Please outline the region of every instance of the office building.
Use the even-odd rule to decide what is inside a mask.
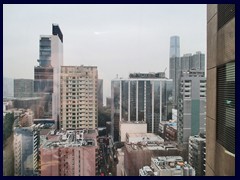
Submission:
[[[204,54],[199,51],[198,51],[194,54],[190,54],[192,53],[185,54],[181,57],[171,57],[170,60],[170,79],[173,79],[173,101],[176,108],[177,106],[179,96],[180,80],[182,72],[192,70],[200,70],[204,72],[204,77],[205,75],[205,54]]]
[[[98,152],[97,137],[97,130],[76,130],[60,131],[52,130],[47,136],[47,140],[43,138],[43,142],[40,148],[40,158],[41,176],[95,176],[97,171]]]
[[[33,95],[34,89],[33,91],[34,85],[34,81],[31,79],[14,79],[14,97],[18,98],[27,97],[33,97]]]
[[[181,145],[187,145],[189,137],[189,136],[198,135],[199,133],[203,133],[205,131],[206,115],[206,79],[204,76],[204,71],[196,70],[191,70],[186,72],[182,72],[180,87],[179,97],[178,104],[178,119],[177,123],[178,139],[178,143]]]
[[[32,127],[16,127],[14,130],[14,145],[13,143],[14,149],[14,175],[17,176],[34,176],[39,174],[38,171],[38,147],[39,143],[38,139],[39,135],[38,134],[38,130]]]
[[[180,37],[178,36],[171,36],[170,39],[170,58],[175,57],[180,57]]]
[[[97,90],[98,98],[98,108],[101,109],[103,108],[103,79],[98,79],[98,86]]]
[[[235,4],[211,4],[207,6],[207,104],[206,137],[206,175],[208,176],[212,175],[221,176],[235,176],[235,96]]]
[[[200,135],[191,136],[189,137],[188,156],[188,163],[194,168],[196,172],[196,176],[205,176],[206,158],[206,137],[204,134],[200,134]]]
[[[61,97],[61,109],[60,124],[60,128],[63,128],[64,130],[79,129],[94,129],[98,127],[98,103],[97,94],[98,74],[96,66],[62,66],[61,71],[61,83],[60,87]]]
[[[112,105],[111,110],[112,132],[112,136],[114,137],[114,141],[119,141],[119,134],[118,130],[120,121],[143,121],[147,123],[147,132],[153,132],[157,133],[158,129],[159,122],[171,119],[172,103],[172,80],[165,78],[165,73],[159,72],[161,73],[135,73],[129,75],[129,79],[125,79],[121,78],[112,80],[111,85]]]
[[[184,54],[181,58],[181,71],[196,70],[201,70],[205,72],[205,53],[204,55],[201,51],[197,51],[195,54],[187,53],[189,54]]]
[[[178,36],[171,36],[170,39],[170,45],[169,68],[169,79],[172,79],[173,81],[173,89],[172,91],[173,95],[173,99],[174,107],[177,103],[175,102],[177,101],[178,89],[178,84],[180,76],[181,70],[180,47],[180,37]]]
[[[46,117],[55,119],[57,128],[59,124],[60,108],[60,69],[63,64],[63,35],[60,28],[57,24],[52,24],[52,35],[44,35],[40,36],[39,47],[39,57],[38,61],[39,65],[34,68],[34,90],[39,96],[43,97],[45,104],[46,108],[45,109],[45,115]]]

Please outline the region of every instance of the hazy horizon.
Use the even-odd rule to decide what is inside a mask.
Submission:
[[[145,4],[95,5],[80,4],[76,5],[19,5],[3,4],[3,77],[18,78],[34,79],[34,66],[38,65],[37,60],[39,57],[39,43],[40,35],[51,35],[52,23],[58,23],[63,34],[63,45],[64,65],[74,65],[97,66],[99,79],[103,79],[104,105],[106,100],[105,98],[111,96],[111,80],[117,77],[128,77],[128,73],[139,72],[158,72],[166,70],[167,78],[169,74],[169,58],[170,36],[176,35],[180,36],[180,55],[200,51],[206,54],[206,5],[202,4],[198,5],[190,5],[182,4],[178,5],[154,4],[156,5]]]

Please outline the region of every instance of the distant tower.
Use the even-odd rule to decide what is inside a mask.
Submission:
[[[181,71],[180,46],[180,40],[179,36],[171,36],[170,39],[170,49],[169,66],[169,78],[172,79],[173,79],[173,103],[176,107],[177,103],[177,99],[178,91],[179,87],[178,86],[180,78]]]
[[[171,36],[170,39],[170,58],[175,57],[180,57],[180,40],[179,36]]]

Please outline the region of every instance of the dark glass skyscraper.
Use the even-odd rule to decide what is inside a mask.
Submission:
[[[60,107],[60,69],[63,64],[63,36],[60,27],[56,24],[52,24],[52,35],[44,35],[40,36],[39,47],[39,57],[38,61],[39,65],[34,68],[34,92],[38,94],[43,97],[45,117],[52,118],[57,122],[59,121]]]

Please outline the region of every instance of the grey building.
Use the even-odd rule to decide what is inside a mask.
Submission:
[[[173,57],[171,58],[170,59],[170,74],[169,78],[173,80],[173,91],[172,89],[173,97],[173,104],[176,109],[177,103],[177,102],[179,91],[178,93],[179,89],[179,85],[182,68],[181,70],[181,58],[179,57]]]
[[[200,134],[200,135],[191,136],[189,137],[188,156],[188,163],[194,168],[196,172],[196,176],[205,176],[206,158],[206,137],[204,134]]]
[[[235,176],[235,96],[235,4],[211,4],[207,6],[207,101],[206,140],[206,175],[209,176],[213,175],[222,176]]]
[[[187,145],[189,136],[196,135],[205,131],[206,107],[206,78],[204,77],[204,73],[203,71],[195,70],[191,70],[182,73],[180,84],[180,89],[178,103],[178,120],[177,124],[178,136],[178,143],[182,145]]]
[[[176,103],[178,92],[178,84],[181,72],[181,67],[180,50],[180,37],[178,36],[171,36],[170,39],[170,53],[169,58],[170,56],[169,63],[169,79],[172,79],[173,81],[173,102],[175,106],[176,104]]]
[[[17,126],[14,130],[14,172],[15,176],[31,176],[38,175],[38,154],[39,142],[38,140],[39,136],[39,132],[33,128],[31,127],[17,128]]]
[[[153,132],[157,133],[158,129],[159,122],[171,119],[172,99],[172,80],[166,79],[164,73],[136,73],[134,74],[130,74],[129,79],[116,79],[112,80],[111,85],[112,100],[111,111],[112,130],[112,134],[114,138],[114,141],[118,141],[119,133],[119,121],[125,120],[126,121],[143,121],[147,122],[147,132]]]
[[[98,108],[100,108],[100,110],[103,106],[103,79],[98,79],[98,90],[97,88],[98,94]]]
[[[18,98],[29,97],[33,97],[33,95],[34,89],[33,91],[34,85],[34,81],[31,79],[14,79],[14,97]]]
[[[180,37],[178,36],[171,36],[170,39],[170,58],[175,57],[180,57]]]
[[[185,54],[181,57],[171,57],[170,60],[170,79],[173,79],[173,100],[176,107],[178,99],[179,91],[179,86],[181,75],[181,74],[183,71],[194,70],[200,70],[204,72],[204,76],[205,74],[205,54],[204,54],[199,51],[194,54],[188,53],[189,54]]]
[[[3,98],[14,97],[14,82],[12,78],[3,77]]]

